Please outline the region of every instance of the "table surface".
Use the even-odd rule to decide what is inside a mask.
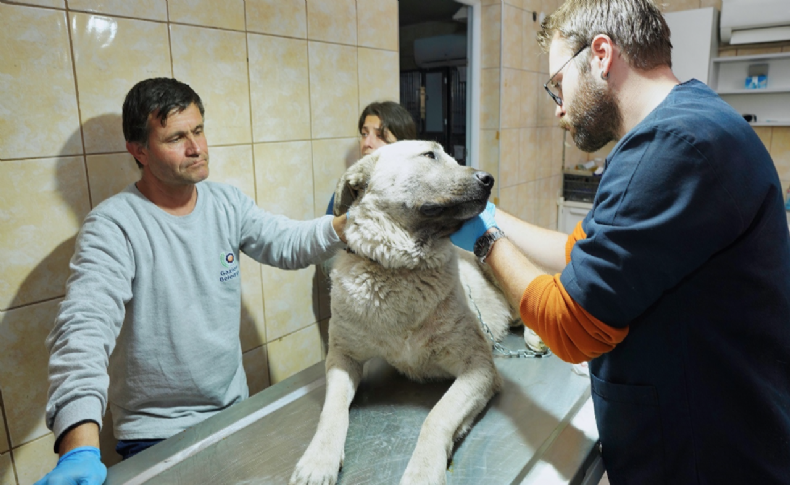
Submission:
[[[446,477],[448,484],[522,484],[583,483],[585,470],[597,452],[597,436],[590,398],[589,378],[575,373],[573,367],[554,356],[539,359],[498,357],[495,353],[495,363],[503,378],[503,390],[491,400],[468,435],[456,445]],[[171,484],[227,484],[260,483],[285,484],[315,432],[325,393],[323,361],[233,406],[197,425],[109,469],[106,484],[166,483]],[[365,364],[364,376],[350,411],[350,424],[345,447],[345,462],[338,481],[339,485],[397,483],[405,469],[417,440],[422,421],[452,382],[415,383],[405,378],[382,360],[374,359]],[[506,336],[504,345],[513,349],[524,348],[520,333]]]

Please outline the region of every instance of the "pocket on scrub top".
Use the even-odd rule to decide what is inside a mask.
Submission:
[[[610,383],[591,374],[592,395],[596,420],[598,426],[604,464],[611,477],[619,483],[631,483],[643,485],[665,483],[664,452],[658,395],[655,387],[647,385],[627,385]]]

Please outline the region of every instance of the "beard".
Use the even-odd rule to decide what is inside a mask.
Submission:
[[[573,106],[567,106],[566,116],[560,120],[560,126],[571,132],[574,142],[579,149],[586,152],[595,152],[611,141],[616,139],[622,125],[622,114],[611,92],[605,86],[597,86],[593,80],[591,73],[588,71],[580,76],[579,88]]]

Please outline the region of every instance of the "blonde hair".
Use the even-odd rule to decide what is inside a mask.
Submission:
[[[624,58],[634,68],[646,70],[665,65],[671,68],[671,54],[670,29],[655,3],[651,0],[567,0],[553,13],[541,23],[541,29],[537,35],[538,42],[544,52],[548,52],[551,43],[556,33],[568,41],[571,50],[575,51],[590,43],[597,34],[607,34],[619,48]]]

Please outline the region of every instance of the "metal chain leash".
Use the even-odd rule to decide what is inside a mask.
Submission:
[[[466,285],[468,291],[469,299],[472,303],[477,313],[478,318],[484,331],[491,342],[494,352],[509,358],[544,358],[551,355],[551,351],[547,348],[545,352],[538,352],[531,349],[510,350],[503,346],[498,342],[495,339],[489,327],[484,321],[480,310],[476,303],[472,297],[470,285]]]

